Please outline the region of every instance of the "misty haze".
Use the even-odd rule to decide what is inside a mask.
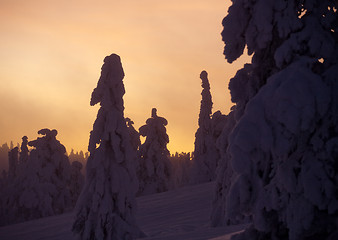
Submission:
[[[80,3],[61,1],[57,3],[36,0],[19,4],[1,2],[0,77],[0,106],[2,110],[0,125],[0,240],[70,239],[123,240],[142,239],[151,240],[291,240],[338,239],[338,37],[337,1],[325,0],[294,1],[288,0],[227,1],[213,0],[208,2],[191,0],[160,2],[154,0]]]

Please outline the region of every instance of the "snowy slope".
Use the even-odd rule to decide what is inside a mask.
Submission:
[[[148,236],[145,240],[155,239],[162,240],[208,240],[224,240],[229,239],[232,234],[241,230],[245,227],[243,225],[237,226],[213,228],[209,227],[209,217],[211,210],[211,202],[213,195],[214,187],[214,183],[207,183],[198,185],[186,187],[167,192],[139,197],[137,200],[138,204],[137,221],[140,227]],[[68,213],[62,215],[40,219],[23,223],[7,226],[0,228],[0,240],[36,240],[40,239],[57,240],[66,240],[75,239],[71,232],[71,228],[73,221],[73,213]]]

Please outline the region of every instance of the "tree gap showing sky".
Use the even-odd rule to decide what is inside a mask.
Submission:
[[[198,122],[198,115],[201,96],[199,73],[203,70],[208,71],[214,105],[213,112],[220,110],[227,114],[232,105],[228,89],[229,80],[248,58],[244,57],[230,66],[223,57],[223,44],[220,33],[222,29],[221,22],[227,11],[230,1],[216,0],[177,0],[167,1],[149,0],[99,1],[0,0],[0,107],[1,111],[0,124],[0,143],[13,141],[21,143],[21,137],[27,135],[31,141],[37,137],[36,132],[42,128],[58,129],[59,139],[67,148],[68,153],[73,148],[77,150],[87,150],[89,135],[93,122],[96,117],[97,109],[89,106],[90,95],[99,78],[103,58],[112,53],[120,54],[125,72],[125,116],[133,120],[137,129],[146,121],[153,107],[157,108],[160,115],[165,117],[168,121],[167,129],[170,140],[168,147],[171,152],[192,151]]]

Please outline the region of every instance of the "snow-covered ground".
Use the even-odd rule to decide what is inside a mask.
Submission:
[[[244,225],[225,227],[211,228],[209,225],[209,218],[211,210],[211,202],[213,195],[214,183],[206,183],[197,185],[185,187],[171,191],[137,198],[138,205],[137,220],[140,227],[148,236],[143,240],[208,240],[224,240],[229,239],[232,234],[243,230]],[[69,213],[61,215],[50,217],[13,225],[2,227],[0,229],[0,240],[40,240],[44,239],[53,240],[66,240],[75,239],[71,231],[71,227],[73,222],[73,213]]]

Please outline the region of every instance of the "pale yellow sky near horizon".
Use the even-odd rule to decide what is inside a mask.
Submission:
[[[220,33],[222,29],[221,21],[226,15],[230,1],[216,0],[205,1],[199,0],[173,0],[169,1],[147,0],[92,1],[8,0],[0,0],[0,107],[1,111],[0,126],[0,144],[12,141],[21,143],[21,137],[25,135],[31,140],[38,138],[37,131],[43,128],[57,129],[59,133],[57,137],[66,147],[68,152],[72,149],[86,151],[90,132],[99,106],[91,107],[89,103],[92,90],[96,87],[104,57],[113,53],[120,55],[125,73],[124,81],[126,92],[124,96],[125,116],[133,120],[137,129],[149,118],[153,107],[157,108],[159,116],[165,117],[168,121],[167,131],[170,141],[168,147],[171,153],[193,151],[195,134],[197,127],[201,96],[201,81],[199,77],[201,71],[206,70],[209,74],[213,104],[213,112],[220,110],[226,114],[232,105],[228,89],[228,82],[248,58],[243,58],[229,65],[223,55],[223,44]]]

